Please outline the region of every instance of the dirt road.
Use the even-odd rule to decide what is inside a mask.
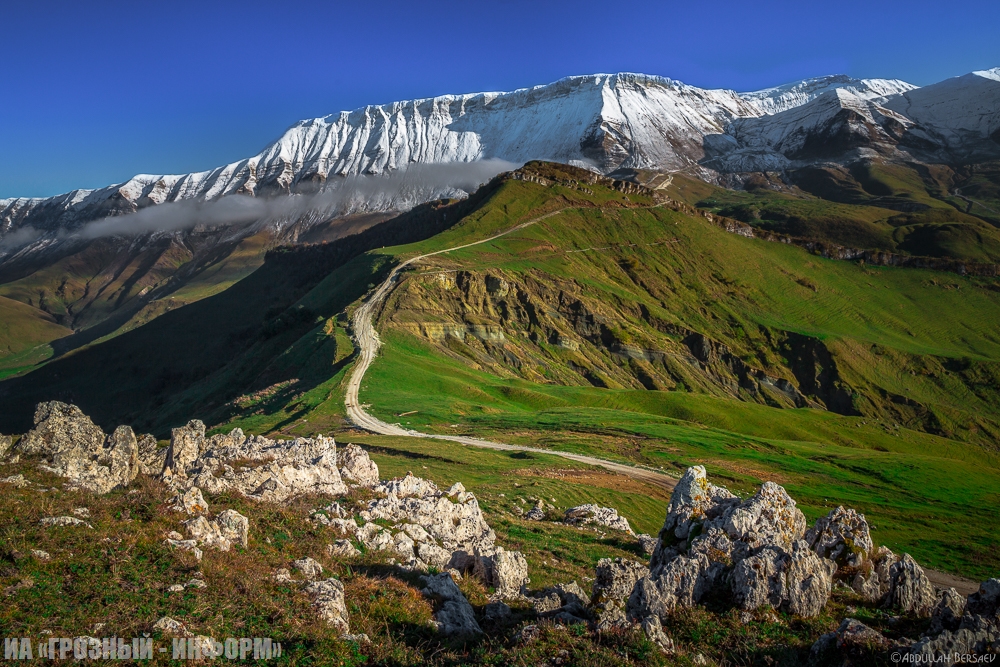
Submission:
[[[466,436],[428,434],[381,421],[367,412],[358,399],[361,382],[375,358],[381,342],[372,322],[374,317],[398,282],[401,272],[410,265],[429,257],[489,242],[561,213],[564,208],[528,221],[501,233],[479,241],[414,257],[398,265],[368,299],[356,310],[352,320],[353,331],[360,353],[348,383],[345,400],[348,418],[358,427],[376,434],[445,440],[469,446],[505,451],[522,451],[557,456],[579,463],[600,467],[667,490],[672,491],[678,480],[667,475],[651,470],[577,454],[490,441]],[[954,587],[964,595],[977,591],[979,583],[946,573],[925,569],[929,579],[937,587]]]
[[[677,479],[655,471],[578,454],[490,441],[466,436],[428,434],[381,421],[367,412],[364,405],[360,404],[358,394],[365,374],[373,362],[381,343],[373,324],[374,317],[398,282],[401,272],[409,266],[429,257],[489,242],[561,213],[564,208],[528,221],[501,233],[482,240],[414,257],[395,267],[388,277],[356,311],[352,319],[353,332],[359,351],[359,356],[347,385],[345,403],[348,418],[358,427],[376,434],[446,440],[470,446],[507,451],[521,451],[558,456],[580,463],[600,467],[672,491]]]

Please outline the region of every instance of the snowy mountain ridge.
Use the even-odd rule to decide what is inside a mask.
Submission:
[[[180,175],[138,175],[124,183],[94,190],[79,190],[47,199],[0,199],[0,240],[27,226],[35,230],[74,229],[91,220],[131,213],[153,205],[194,199],[209,200],[236,194],[255,196],[289,193],[309,193],[333,187],[343,179],[399,173],[414,165],[468,163],[497,158],[514,164],[541,158],[585,166],[607,173],[623,167],[669,171],[688,169],[705,176],[709,169],[747,171],[785,168],[818,133],[846,135],[828,145],[850,149],[861,136],[878,145],[895,145],[906,132],[947,149],[993,134],[1000,125],[1000,72],[999,68],[972,73],[922,88],[895,79],[856,79],[845,76],[821,77],[749,93],[722,89],[706,90],[663,77],[626,73],[566,77],[554,83],[510,91],[441,96],[369,106],[296,123],[258,155],[207,171]],[[409,189],[406,195],[379,199],[378,207],[402,208],[457,190],[452,182],[436,182]]]

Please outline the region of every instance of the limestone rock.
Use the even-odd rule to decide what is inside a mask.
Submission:
[[[332,544],[327,546],[327,552],[330,556],[344,558],[349,558],[360,554],[360,552],[349,540],[341,539]]]
[[[827,602],[832,590],[832,577],[835,567],[831,562],[820,558],[810,550],[806,542],[798,541],[788,553],[778,546],[765,547],[737,563],[731,576],[734,598],[740,607],[747,610],[757,609],[767,604],[776,609],[783,609],[800,616],[817,616]]]
[[[646,534],[638,534],[636,537],[641,550],[646,554],[651,556],[656,551],[658,544],[658,538],[656,538]]]
[[[400,498],[416,498],[439,497],[443,495],[433,482],[414,476],[411,471],[403,478],[384,481],[375,487],[377,492],[386,495],[390,495]]]
[[[994,622],[990,622],[980,615],[967,614],[956,631],[946,630],[936,636],[923,639],[912,646],[910,653],[916,657],[910,662],[922,664],[952,664],[949,659],[956,655],[981,656],[1000,653],[1000,627]]]
[[[238,543],[244,548],[248,548],[249,522],[248,518],[231,509],[227,509],[219,514],[215,520],[221,534],[224,538],[232,543]]]
[[[190,637],[194,635],[189,632],[185,624],[170,617],[165,616],[156,621],[153,626],[154,631],[160,631],[168,635],[179,637]]]
[[[890,588],[885,605],[894,608],[906,613],[912,613],[919,616],[929,616],[938,600],[933,587],[923,570],[909,554],[904,554],[901,560],[890,567]]]
[[[13,438],[11,436],[0,434],[0,462],[5,458],[13,443]]]
[[[564,522],[573,525],[583,525],[592,524],[602,526],[630,534],[634,534],[626,518],[619,515],[617,510],[592,504],[584,504],[566,510]]]
[[[702,523],[707,519],[714,519],[721,515],[723,511],[740,500],[724,488],[708,483],[704,466],[695,466],[689,468],[678,482],[671,496],[666,519],[660,534],[660,547],[653,555],[650,566],[655,568],[678,554],[671,548],[679,542],[687,540],[692,525]]]
[[[198,542],[194,539],[187,540],[179,539],[169,538],[164,541],[166,545],[185,551],[190,551],[199,562],[203,556],[202,550],[198,546]]]
[[[357,445],[349,443],[346,447],[342,448],[339,455],[341,477],[349,483],[370,488],[376,486],[379,482],[379,471],[377,466],[370,458],[367,452]]]
[[[177,490],[197,486],[210,493],[234,491],[252,499],[271,502],[282,502],[292,497],[305,494],[341,495],[347,491],[336,465],[336,448],[334,440],[320,435],[315,438],[299,438],[288,441],[278,441],[258,436],[246,437],[240,429],[235,429],[228,434],[219,434],[206,439],[204,435],[204,424],[194,419],[188,425],[174,430],[162,478]]]
[[[862,659],[871,658],[872,654],[886,650],[889,646],[889,640],[877,631],[852,618],[845,618],[836,631],[823,635],[813,644],[810,657],[814,663],[836,655],[842,655],[850,659]]]
[[[704,595],[707,591],[702,581],[702,574],[709,569],[708,559],[700,553],[694,556],[679,556],[663,566],[655,576],[648,574],[639,579],[629,598],[627,608],[630,618],[641,620],[653,614],[665,618],[677,607],[690,607]]]
[[[841,566],[859,567],[874,549],[869,527],[864,515],[854,510],[838,506],[825,517],[821,517],[807,533],[805,538],[810,547],[821,557],[835,561]]]
[[[953,588],[949,588],[939,591],[938,600],[931,613],[931,625],[929,630],[930,634],[935,635],[947,630],[953,631],[957,630],[961,622],[966,606],[966,599]]]
[[[804,516],[784,489],[775,483],[769,481],[764,483],[754,496],[733,508],[725,517],[724,530],[731,538],[745,543],[752,548],[756,548],[767,545],[779,546],[787,550],[804,536],[806,524]]]
[[[978,591],[969,596],[967,602],[967,613],[993,620],[1000,624],[1000,578],[994,578],[982,582]]]
[[[650,616],[643,620],[641,626],[643,631],[647,638],[659,648],[664,654],[673,654],[675,651],[674,641],[664,632],[659,616]]]
[[[160,448],[156,439],[152,434],[144,434],[137,439],[138,452],[139,471],[144,474],[155,476],[160,475],[164,468],[167,456],[168,448]]]
[[[32,556],[41,561],[47,561],[51,559],[51,555],[47,552],[42,550],[33,549],[31,552]]]
[[[186,491],[177,495],[174,500],[173,509],[177,511],[182,511],[192,515],[208,513],[209,509],[201,491],[198,487],[192,487]]]
[[[515,598],[521,596],[524,586],[529,582],[527,561],[520,552],[506,550],[498,546],[492,556],[484,556],[478,559],[475,568],[476,574],[489,586],[493,586],[496,595],[501,598]]]
[[[480,557],[493,555],[496,550],[495,534],[488,524],[474,495],[466,492],[460,493],[453,499],[440,491],[433,483],[408,475],[405,479],[382,483],[376,490],[386,496],[370,500],[359,516],[369,523],[379,519],[398,525],[413,524],[421,527],[436,544],[451,554],[448,566],[464,571],[472,568]],[[361,532],[368,529],[367,525],[358,530],[358,538],[365,542]]]
[[[343,634],[349,633],[349,615],[347,610],[343,583],[334,577],[324,580],[310,582],[303,590],[312,597],[312,603],[320,618]]]
[[[544,615],[553,613],[559,610],[562,606],[562,601],[558,593],[551,591],[547,591],[533,598],[532,602],[535,613],[539,615]]]
[[[525,514],[526,519],[534,521],[541,521],[545,519],[546,515],[544,504],[542,501],[538,501],[532,509]]]
[[[69,479],[75,484],[95,493],[104,494],[115,488],[127,486],[138,473],[138,446],[132,429],[126,426],[119,426],[110,437],[105,438],[104,433],[76,406],[55,401],[38,404],[34,418],[35,428],[19,441],[15,448],[18,454],[39,455],[46,459],[45,469]]]
[[[78,518],[69,516],[60,516],[56,517],[48,517],[42,518],[39,522],[40,525],[47,526],[85,526],[90,529],[94,528],[90,524]]]
[[[17,488],[23,488],[31,486],[31,482],[26,479],[21,473],[3,478],[0,478],[0,482],[13,485]]]
[[[197,460],[205,445],[205,424],[199,420],[191,420],[185,426],[172,429],[171,440],[165,459],[165,469],[169,469],[173,475],[185,476]]]
[[[579,585],[576,581],[563,584],[558,584],[544,590],[544,595],[554,595],[558,596],[560,603],[559,611],[567,614],[577,619],[583,619],[589,615],[587,609],[591,602],[590,597]]]
[[[319,579],[323,573],[323,568],[321,564],[309,557],[306,557],[292,562],[292,567],[303,575],[302,576],[311,581]]]
[[[452,559],[452,552],[440,547],[433,543],[429,542],[421,542],[417,544],[416,551],[418,557],[428,565],[441,570],[447,569]]]
[[[220,551],[229,551],[231,548],[231,543],[223,534],[218,524],[214,521],[210,521],[203,516],[197,516],[184,522],[183,523],[190,538],[196,541],[198,545],[208,547]]]
[[[446,493],[449,497],[453,497],[466,492],[464,485],[460,482],[455,482],[449,489]]]
[[[434,616],[435,622],[440,633],[447,636],[473,636],[482,634],[482,630],[476,620],[472,607],[448,573],[424,576],[426,586],[422,592],[440,605]]]
[[[512,613],[511,608],[505,603],[501,601],[496,601],[488,603],[484,608],[483,611],[484,622],[490,625],[502,625],[506,623],[511,619]]]
[[[879,547],[869,559],[862,563],[861,567],[851,583],[852,589],[869,601],[878,602],[882,600],[888,595],[891,582],[890,569],[901,558],[885,547]]]
[[[637,581],[648,573],[648,568],[638,562],[621,558],[612,559],[604,558],[599,561],[595,573],[595,577],[592,589],[592,600],[596,603],[601,603],[609,601],[626,601],[631,594]]]

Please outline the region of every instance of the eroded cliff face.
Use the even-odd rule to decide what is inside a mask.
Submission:
[[[434,270],[412,274],[403,280],[387,304],[381,323],[423,338],[442,352],[480,369],[501,376],[568,385],[657,390],[686,390],[782,407],[817,407],[855,415],[851,389],[839,377],[835,360],[821,341],[792,334],[769,334],[775,359],[790,347],[798,351],[786,365],[754,363],[722,342],[680,324],[659,319],[642,305],[606,294],[592,294],[577,281],[560,278],[533,269],[521,274],[493,269],[488,271]]]

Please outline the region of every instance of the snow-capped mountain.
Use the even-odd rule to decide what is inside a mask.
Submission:
[[[811,156],[829,159],[850,150],[956,150],[976,144],[976,150],[994,150],[1000,106],[1000,69],[967,75],[922,88],[894,79],[854,79],[844,76],[823,77],[749,93],[702,89],[669,79],[637,74],[604,74],[566,78],[551,84],[507,92],[452,95],[373,106],[296,123],[258,155],[209,171],[183,175],[139,175],[122,184],[96,190],[81,190],[49,199],[0,199],[0,259],[19,243],[60,230],[75,230],[89,221],[129,213],[167,202],[215,199],[236,193],[253,196],[313,192],[344,184],[343,176],[360,180],[405,172],[414,165],[472,163],[494,158],[518,164],[536,158],[589,166],[605,173],[624,167],[670,171],[684,169],[707,176],[714,171],[779,170]],[[396,195],[375,197],[369,208],[402,208],[456,190],[446,179],[422,183]]]

